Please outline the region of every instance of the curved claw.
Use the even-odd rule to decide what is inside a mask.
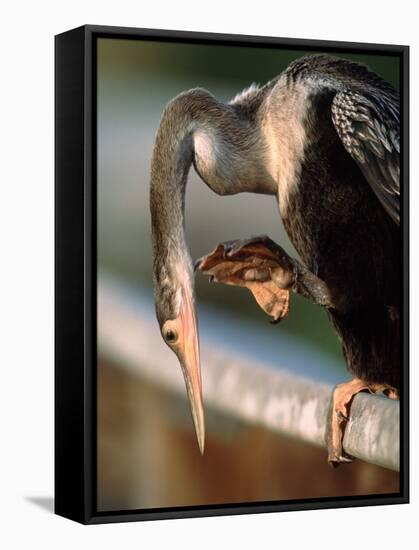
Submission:
[[[347,415],[346,415],[339,410],[336,412],[339,422],[347,422],[348,420],[348,419]]]
[[[202,262],[204,258],[205,257],[201,257],[196,260],[195,261],[193,267],[194,272],[195,272],[199,269]]]
[[[328,458],[328,462],[331,467],[336,468],[342,464],[345,464],[353,462],[356,458],[351,456],[345,453],[341,453],[340,455],[329,455]]]

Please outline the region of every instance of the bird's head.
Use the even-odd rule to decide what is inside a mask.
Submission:
[[[164,262],[155,268],[155,307],[162,337],[167,346],[175,353],[178,359],[183,373],[199,447],[202,454],[204,450],[205,430],[200,368],[200,357],[198,331],[194,300],[193,281],[193,273],[188,256],[180,260],[178,255],[168,256]],[[158,253],[154,256],[158,259]]]

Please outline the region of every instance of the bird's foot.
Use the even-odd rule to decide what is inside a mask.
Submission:
[[[309,299],[321,307],[332,308],[337,307],[333,293],[326,283],[297,260],[289,256],[284,249],[267,236],[263,235],[248,239],[223,242],[209,254],[198,260],[196,266],[202,271],[210,275],[212,280],[236,285],[245,286],[250,289],[261,307],[274,318],[273,322],[277,322],[288,314],[289,290],[297,293]]]
[[[293,261],[284,250],[267,236],[259,236],[248,239],[229,241],[220,244],[209,254],[197,260],[194,266],[204,273],[210,275],[210,280],[226,284],[246,287],[252,292],[257,302],[264,311],[273,317],[273,322],[278,322],[289,313],[289,290],[295,281],[295,277]]]
[[[346,425],[348,421],[350,413],[350,407],[353,399],[356,394],[363,391],[368,391],[371,393],[382,393],[392,399],[399,399],[399,393],[397,389],[386,384],[370,383],[358,378],[355,378],[348,382],[337,385],[333,392],[328,424],[327,433],[328,461],[331,466],[336,467],[343,463],[348,463],[353,461],[353,457],[344,451],[343,446],[343,439]]]

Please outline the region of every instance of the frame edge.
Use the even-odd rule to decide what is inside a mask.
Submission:
[[[84,195],[85,179],[84,174],[85,152],[85,74],[85,33],[84,26],[55,36],[55,505],[54,512],[59,515],[86,524],[85,501],[85,445],[84,441],[85,425],[84,417],[85,401],[85,362],[84,358],[85,340],[84,301],[85,294],[84,273]]]

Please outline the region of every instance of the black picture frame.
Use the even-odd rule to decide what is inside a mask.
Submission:
[[[56,115],[55,222],[55,320],[55,513],[85,524],[285,511],[405,503],[409,501],[409,275],[409,63],[409,46],[293,39],[99,26],[86,25],[55,36],[55,111]],[[286,47],[294,49],[370,53],[389,53],[400,56],[402,112],[402,173],[403,190],[401,212],[403,235],[403,365],[401,413],[401,465],[399,494],[256,503],[105,512],[98,512],[96,505],[96,252],[96,42],[101,36],[137,40],[150,40],[262,47]]]

